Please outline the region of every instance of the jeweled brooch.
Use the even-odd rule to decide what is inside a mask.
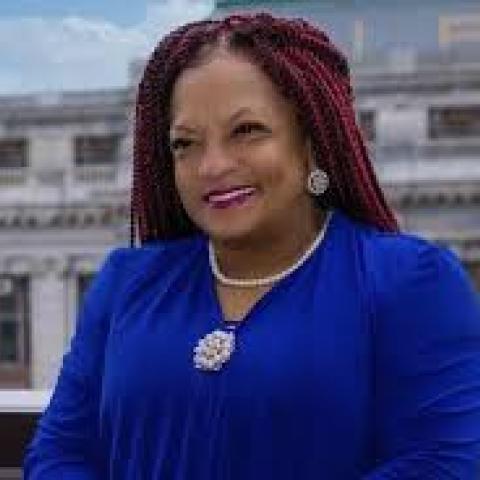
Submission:
[[[228,332],[218,329],[207,334],[199,340],[197,344],[194,348],[194,366],[199,369],[209,371],[219,371],[225,363],[229,360],[235,348],[235,336],[233,332]]]

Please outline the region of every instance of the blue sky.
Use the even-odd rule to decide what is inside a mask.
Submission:
[[[17,18],[22,17],[63,18],[61,17],[75,16],[100,19],[107,19],[119,25],[127,26],[135,23],[139,23],[143,20],[147,6],[147,1],[143,0],[82,0],[77,2],[70,0],[3,0],[0,4],[0,17],[4,18],[9,17]],[[156,3],[163,3],[165,2],[159,1]]]
[[[72,0],[0,0],[0,95],[5,94],[67,90],[106,88],[126,85],[128,81],[128,65],[131,60],[148,55],[158,39],[170,29],[182,23],[207,16],[213,9],[214,0],[80,0],[76,2]]]

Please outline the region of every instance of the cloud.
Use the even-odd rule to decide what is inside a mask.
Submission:
[[[0,73],[0,94],[18,92],[101,88],[126,85],[128,81],[128,64],[136,58],[146,56],[162,36],[174,27],[183,23],[208,16],[213,11],[213,0],[166,0],[148,6],[145,13],[145,19],[139,24],[126,27],[117,25],[109,21],[72,16],[63,18],[10,18],[0,19],[0,55],[2,62]]]
[[[162,30],[159,34],[163,34],[175,27],[185,22],[203,18],[210,14],[213,10],[215,1],[211,0],[166,0],[160,3],[151,4],[147,6],[146,15],[146,19],[143,27],[147,33],[154,34],[158,32],[158,27]]]

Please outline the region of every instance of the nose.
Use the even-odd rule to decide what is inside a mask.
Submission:
[[[205,149],[200,160],[198,174],[203,177],[208,179],[217,178],[224,176],[233,170],[235,167],[236,162],[232,155],[232,152],[228,151],[220,145],[209,144]]]

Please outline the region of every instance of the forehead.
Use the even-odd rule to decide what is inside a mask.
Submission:
[[[172,94],[171,103],[172,120],[184,120],[193,119],[197,116],[204,116],[210,114],[220,116],[227,116],[235,110],[247,108],[259,113],[273,117],[284,116],[292,116],[294,108],[292,104],[281,95],[277,87],[265,73],[253,62],[245,56],[225,51],[215,53],[197,66],[185,69],[175,83]]]

